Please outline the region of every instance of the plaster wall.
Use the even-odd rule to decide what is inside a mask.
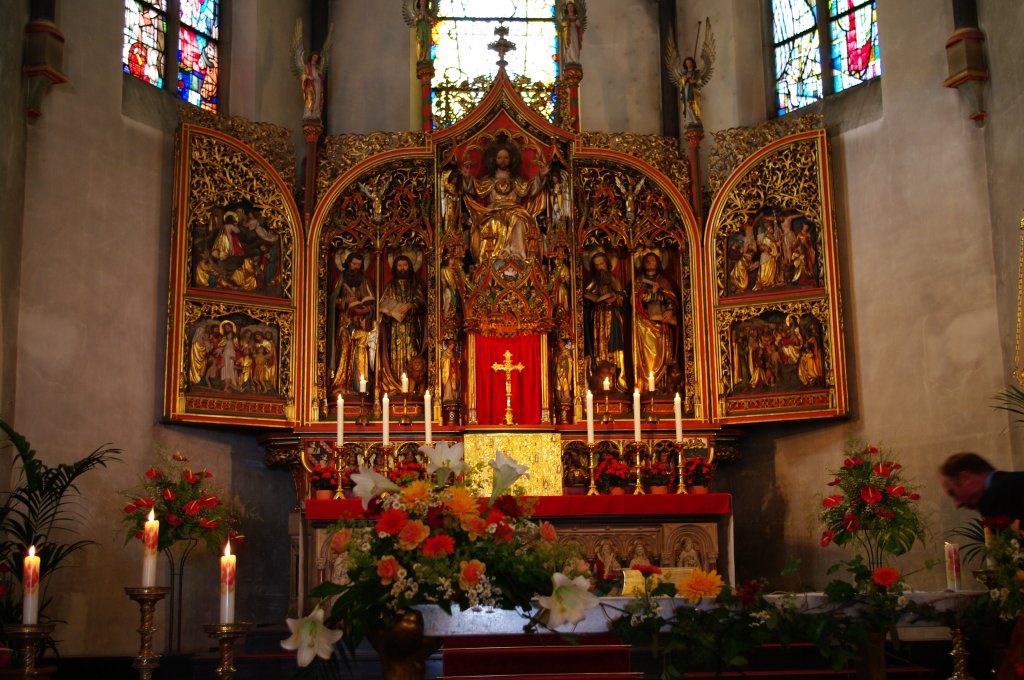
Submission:
[[[832,469],[838,467],[848,434],[894,449],[913,483],[921,486],[922,507],[933,528],[929,543],[900,562],[908,570],[920,567],[926,558],[941,558],[943,535],[970,518],[970,512],[956,511],[942,493],[935,469],[946,456],[960,450],[977,450],[1001,468],[1011,464],[1006,415],[991,408],[991,397],[1002,388],[1005,374],[996,282],[1002,275],[994,262],[984,136],[967,118],[957,94],[940,86],[947,73],[943,45],[953,29],[951,6],[919,0],[878,3],[878,18],[884,72],[881,80],[883,109],[880,119],[832,135],[836,209],[844,282],[844,302],[853,412],[850,420],[755,429],[745,446],[746,461],[720,480],[737,498],[739,576],[775,575],[790,558],[803,558],[802,582],[823,583],[825,567],[845,555],[839,548],[819,549],[819,529],[814,521]],[[944,576],[937,572],[914,576],[915,587],[944,587]],[[1019,52],[1002,57],[1019,64]]]
[[[172,427],[160,423],[165,338],[173,138],[158,116],[129,118],[122,114],[121,34],[124,9],[120,0],[59,4],[59,21],[66,38],[66,69],[71,84],[53,90],[44,105],[44,117],[29,128],[18,340],[16,425],[50,465],[75,460],[107,441],[124,450],[123,462],[82,477],[79,537],[96,541],[75,565],[50,581],[50,594],[56,595],[50,614],[71,622],[58,628],[63,654],[133,654],[137,648],[138,608],[126,598],[122,587],[139,583],[140,546],[134,541],[125,546],[121,526],[122,491],[131,489],[161,451],[184,450],[198,468],[208,467],[225,489],[254,503],[263,521],[245,527],[250,543],[239,551],[239,582],[253,585],[239,590],[238,617],[251,621],[281,623],[286,612],[288,563],[287,514],[295,503],[289,475],[264,469],[261,450],[251,434]],[[209,644],[199,625],[217,617],[217,568],[214,554],[194,555],[186,581],[185,649],[203,648]],[[248,104],[254,116],[282,122],[286,106],[274,102],[297,96],[286,63],[273,88],[277,95]],[[274,31],[289,35],[294,21],[269,23],[259,14],[262,44],[289,43]],[[235,4],[235,10],[275,7],[280,3]],[[151,97],[171,97],[152,90]],[[159,636],[168,628],[161,620]]]
[[[0,418],[9,421],[13,418],[15,401],[15,386],[14,373],[17,360],[17,330],[24,181],[26,132],[26,122],[24,93],[25,87],[21,73],[24,29],[29,17],[28,2],[5,3],[0,9],[0,82],[17,83],[0,102],[0,179],[0,196],[4,197],[0,204]],[[6,480],[6,475],[0,475],[0,479]]]

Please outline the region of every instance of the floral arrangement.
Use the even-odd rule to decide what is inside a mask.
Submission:
[[[594,467],[594,476],[597,487],[603,492],[608,492],[613,487],[624,488],[630,486],[633,481],[631,467],[611,455],[607,455]]]
[[[389,480],[401,486],[426,477],[426,467],[421,463],[411,460],[404,460],[398,462],[392,470],[388,471],[387,476]]]
[[[672,466],[668,463],[657,460],[651,460],[643,465],[640,472],[642,483],[648,486],[666,486],[671,484],[674,477],[674,471]]]
[[[309,477],[311,487],[316,490],[333,490],[338,487],[339,479],[339,472],[334,466],[330,464],[324,465],[315,465]]]
[[[234,530],[244,514],[244,509],[236,502],[226,499],[222,491],[210,481],[214,475],[205,469],[194,471],[188,464],[188,459],[180,453],[175,453],[165,459],[164,464],[151,467],[142,475],[139,486],[135,490],[125,493],[124,520],[127,541],[135,538],[142,541],[144,524],[150,512],[160,521],[158,547],[162,551],[168,549],[177,539],[201,539],[213,552],[220,552],[227,540],[237,543],[242,537]]]
[[[1024,533],[1020,530],[1020,521],[1012,521],[1008,516],[984,518],[985,536],[985,546],[983,550],[987,566],[985,576],[990,589],[989,596],[998,609],[999,617],[1005,620],[1012,620],[1024,613],[1024,544]]]
[[[578,622],[597,601],[590,591],[586,563],[580,560],[574,547],[557,543],[556,529],[547,522],[535,523],[530,519],[531,502],[504,493],[527,469],[500,452],[489,464],[493,475],[491,500],[478,499],[465,478],[459,478],[466,470],[461,444],[420,448],[428,457],[428,479],[418,478],[400,486],[374,470],[363,468],[353,475],[354,493],[364,501],[365,517],[334,524],[330,545],[332,560],[331,577],[311,592],[321,599],[309,617],[287,620],[293,635],[281,645],[298,651],[298,664],[305,667],[317,657],[330,658],[335,641],[342,639],[342,654],[352,654],[361,641],[417,605],[434,604],[449,612],[454,608],[489,607],[530,611],[534,597],[543,605],[549,626]]]
[[[710,486],[715,470],[715,465],[702,457],[698,456],[697,457],[689,458],[684,461],[681,471],[684,486]]]
[[[902,465],[894,460],[891,452],[884,452],[874,446],[866,446],[851,440],[842,465],[828,484],[836,488],[837,492],[824,498],[819,516],[823,531],[820,542],[822,546],[855,544],[863,553],[870,568],[882,566],[887,555],[901,555],[909,551],[917,539],[924,541],[925,527],[917,502],[920,497],[903,477]]]

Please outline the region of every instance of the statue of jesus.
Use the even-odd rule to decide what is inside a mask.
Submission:
[[[542,160],[532,181],[520,175],[522,156],[518,146],[509,139],[499,139],[487,148],[483,156],[484,175],[475,179],[471,172],[471,162],[467,159],[461,163],[462,188],[467,208],[472,216],[473,224],[470,247],[476,262],[486,262],[511,260],[524,261],[540,256],[541,236],[536,217],[545,207],[545,183],[549,170],[548,164]]]

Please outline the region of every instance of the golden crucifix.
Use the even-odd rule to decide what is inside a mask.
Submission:
[[[511,404],[511,377],[512,371],[522,371],[525,367],[521,362],[514,365],[511,363],[512,353],[509,349],[503,355],[505,360],[503,364],[495,362],[492,366],[492,370],[506,373],[505,389],[506,393],[506,406],[504,420],[505,425],[515,425]]]

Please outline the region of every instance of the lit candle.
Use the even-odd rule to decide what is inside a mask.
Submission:
[[[236,563],[236,556],[231,554],[230,547],[230,541],[228,541],[220,561],[220,624],[231,624],[235,622]]]
[[[39,590],[40,566],[40,557],[35,555],[35,547],[31,545],[24,560],[23,577],[23,607],[22,624],[27,625],[33,625],[38,623]]]
[[[634,426],[634,441],[639,442],[641,441],[641,430],[640,419],[641,417],[640,394],[639,388],[635,388],[633,398]]]
[[[593,394],[589,389],[586,395],[586,408],[587,430],[587,444],[594,444],[594,430],[593,407]]]
[[[424,422],[425,444],[432,444],[432,398],[429,390],[426,390],[424,394]]]
[[[605,392],[609,391],[610,389],[610,379],[609,377],[605,377],[603,381],[603,388]]]
[[[681,407],[681,398],[679,393],[676,393],[673,402],[675,425],[675,434],[677,442],[682,442],[682,430]]]
[[[383,445],[389,445],[389,397],[386,391],[382,398],[382,441]]]
[[[406,394],[409,390],[409,381],[406,373],[403,372],[401,379],[401,391]]]
[[[655,384],[655,378],[653,372],[649,372],[648,381],[648,391],[652,393],[655,392],[656,387]]]
[[[337,398],[337,422],[336,443],[339,448],[344,444],[344,401],[340,393]]]
[[[367,390],[367,382],[364,375],[361,375],[359,382],[359,392],[364,394]]]
[[[159,521],[155,519],[155,514],[152,508],[144,525],[144,552],[142,568],[142,586],[147,588],[156,586],[156,572],[157,552],[159,532]]]

